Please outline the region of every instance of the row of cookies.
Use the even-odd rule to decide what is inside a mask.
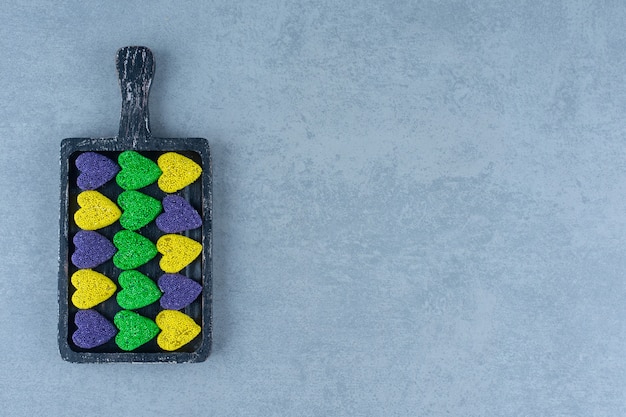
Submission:
[[[77,346],[88,349],[104,344],[114,336],[117,345],[124,351],[133,350],[146,343],[158,334],[157,343],[163,350],[176,350],[193,339],[201,329],[190,317],[179,311],[197,298],[203,288],[197,282],[177,273],[194,260],[202,251],[201,244],[177,233],[200,227],[203,222],[197,212],[184,198],[174,195],[167,195],[162,202],[137,190],[158,181],[159,188],[166,192],[175,192],[194,182],[200,176],[201,168],[190,159],[176,153],[170,152],[160,155],[156,163],[135,151],[125,151],[118,155],[119,166],[106,156],[92,152],[82,153],[76,160],[76,166],[81,172],[77,179],[77,185],[82,191],[76,199],[80,207],[74,215],[75,223],[82,229],[73,238],[75,249],[71,262],[80,269],[72,275],[71,281],[76,290],[72,296],[72,303],[80,309],[75,316],[76,330],[71,338]],[[112,256],[115,267],[123,270],[117,280],[122,289],[117,295],[116,301],[123,310],[116,313],[112,324],[94,308],[112,296],[117,290],[115,283],[105,275],[90,269],[108,261]],[[165,274],[160,277],[157,284],[150,278],[135,269],[148,262],[157,255],[157,251],[163,254],[159,264]],[[96,190],[114,177],[123,191],[117,199],[118,206]],[[156,220],[157,227],[167,234],[160,237],[156,245],[136,231]],[[153,321],[133,311],[158,301],[163,309]],[[118,219],[124,229],[114,234],[113,243],[95,231],[115,223]]]

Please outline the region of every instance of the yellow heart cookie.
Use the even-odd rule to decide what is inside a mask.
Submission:
[[[83,269],[75,272],[71,278],[71,283],[77,290],[72,296],[72,302],[78,309],[88,309],[97,305],[103,302],[112,296],[115,292],[117,288],[114,282],[106,276],[90,269]]]
[[[157,338],[157,344],[163,349],[167,351],[173,351],[178,349],[190,342],[200,333],[201,327],[191,318],[180,311],[172,310],[162,310],[156,317],[155,321],[157,325],[161,330]]]
[[[173,193],[184,188],[197,180],[200,176],[202,169],[197,163],[186,157],[174,152],[168,152],[160,156],[157,161],[158,166],[162,170],[162,174],[158,180],[158,185],[160,189],[167,193]]]
[[[163,256],[160,261],[160,268],[167,273],[177,273],[199,256],[202,250],[202,245],[194,240],[184,236],[175,234],[167,234],[160,237],[155,245],[157,249]]]
[[[77,226],[85,230],[96,230],[111,225],[120,218],[121,212],[117,205],[100,193],[96,191],[82,191],[77,198],[77,202],[81,208],[74,214],[74,219]]]

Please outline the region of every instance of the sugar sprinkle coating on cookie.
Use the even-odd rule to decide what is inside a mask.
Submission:
[[[186,187],[196,181],[200,176],[202,172],[202,168],[194,161],[184,156],[174,152],[168,152],[161,155],[157,161],[159,167],[163,172],[158,181],[158,185],[160,189],[167,193],[173,193]]]
[[[94,190],[102,186],[112,179],[120,170],[119,166],[113,161],[105,156],[95,152],[84,152],[77,157],[75,164],[80,173],[77,179],[77,186],[82,190]]]
[[[157,217],[162,210],[161,202],[154,198],[140,192],[132,190],[128,190],[121,193],[118,197],[117,202],[123,211],[120,220],[120,224],[126,229],[133,231],[137,230],[147,225]]]
[[[116,327],[98,312],[92,309],[82,310],[77,312],[74,319],[77,329],[72,336],[72,340],[79,348],[90,349],[99,346],[109,341],[117,332]]]
[[[161,292],[157,285],[152,279],[138,271],[134,270],[128,270],[121,273],[118,278],[118,282],[122,290],[118,293],[116,298],[117,302],[123,309],[132,310],[141,308],[156,302],[161,296]]]
[[[157,255],[157,250],[154,244],[147,238],[135,232],[127,230],[121,230],[114,235],[113,242],[118,250],[113,259],[115,266],[124,270],[134,269],[148,262]]]
[[[179,233],[188,230],[192,230],[202,226],[202,220],[199,214],[190,204],[186,199],[177,195],[168,195],[163,200],[162,204],[164,212],[157,217],[156,222],[158,228],[165,233]]]
[[[176,273],[184,268],[198,257],[202,251],[202,245],[194,240],[185,236],[174,234],[167,234],[160,237],[155,245],[157,249],[163,256],[159,263],[161,269],[167,273]]]
[[[157,338],[157,344],[163,349],[167,351],[173,351],[181,348],[193,340],[201,331],[201,327],[190,317],[180,311],[170,310],[163,310],[157,316],[155,320],[157,325],[161,330]]]
[[[113,281],[105,275],[90,269],[82,269],[75,272],[71,278],[71,283],[76,289],[71,298],[73,305],[80,309],[89,309],[109,299],[115,292],[117,287]]]
[[[135,312],[127,310],[121,310],[114,316],[114,322],[119,331],[115,339],[116,344],[124,351],[132,351],[143,345],[151,340],[159,333],[159,329],[155,322],[148,318],[140,315]]]
[[[181,274],[163,274],[158,280],[158,286],[163,293],[160,302],[162,308],[170,310],[178,310],[182,309],[194,301],[198,297],[202,290],[202,286],[195,281]]]
[[[121,212],[117,205],[105,196],[97,191],[83,191],[77,197],[77,202],[80,207],[74,214],[74,219],[77,226],[84,230],[97,230],[103,228],[112,224],[120,218]]]
[[[75,250],[71,257],[71,261],[77,268],[84,269],[91,269],[109,260],[115,253],[117,249],[107,238],[94,231],[81,230],[75,234],[73,241]]]
[[[118,162],[122,169],[116,176],[116,181],[119,186],[125,190],[136,190],[148,186],[156,181],[163,172],[155,162],[135,151],[129,150],[121,153],[118,157]]]

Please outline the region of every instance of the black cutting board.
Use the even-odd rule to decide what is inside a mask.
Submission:
[[[157,138],[150,135],[148,96],[155,68],[153,54],[148,48],[140,46],[123,47],[117,52],[116,63],[122,96],[122,105],[119,136],[110,138],[65,138],[61,144],[61,160],[59,283],[58,293],[59,309],[58,339],[61,356],[71,362],[203,362],[210,353],[212,337],[211,308],[212,297],[211,272],[212,222],[212,179],[211,156],[208,141],[202,138]],[[202,227],[182,234],[202,244],[202,252],[198,258],[179,273],[200,282],[203,292],[192,304],[181,310],[201,326],[201,332],[194,340],[176,351],[168,352],[161,349],[156,342],[156,338],[131,352],[122,351],[112,339],[104,345],[91,349],[83,349],[75,345],[71,337],[76,328],[73,318],[78,310],[70,300],[75,290],[69,279],[78,268],[72,264],[70,258],[74,250],[72,239],[80,229],[75,223],[73,215],[78,208],[77,196],[82,190],[78,188],[76,181],[79,173],[75,165],[76,158],[83,152],[96,152],[116,161],[119,154],[127,150],[133,150],[155,161],[163,153],[173,151],[191,159],[202,167],[202,174],[197,181],[176,193],[186,199],[199,213],[203,221]],[[112,323],[116,313],[122,309],[116,302],[115,295],[94,308]],[[155,258],[137,269],[155,281],[163,272],[159,267],[160,253]],[[120,290],[117,278],[122,271],[115,267],[112,260],[92,269],[105,275],[115,282]],[[123,190],[114,179],[97,190],[114,202]],[[163,234],[152,222],[137,232],[154,242]],[[135,311],[153,320],[162,307],[157,302]],[[155,183],[138,191],[161,200],[167,195]],[[112,225],[96,231],[112,241],[115,233],[122,229],[118,221]]]

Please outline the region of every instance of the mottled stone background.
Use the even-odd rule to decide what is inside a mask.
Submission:
[[[626,148],[626,4],[620,1],[291,1],[37,1],[9,1],[0,8],[0,190],[0,403],[5,416],[150,416],[626,416]],[[111,136],[117,132],[120,99],[113,60],[117,47],[139,43],[153,48],[158,66],[150,102],[154,135],[209,137],[214,153],[214,350],[207,363],[186,365],[76,365],[61,361],[56,342],[59,163],[59,140],[69,136]]]

